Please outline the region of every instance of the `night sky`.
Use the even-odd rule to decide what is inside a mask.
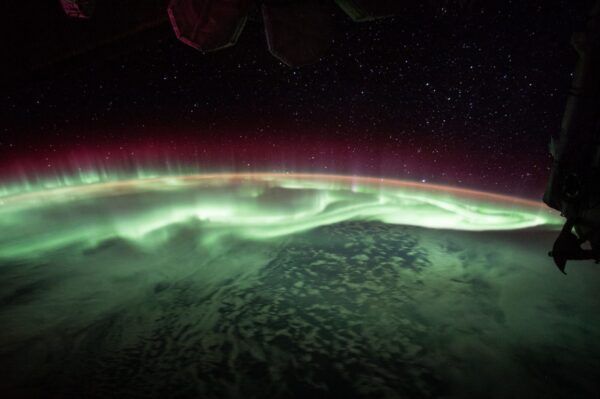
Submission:
[[[261,20],[249,21],[236,47],[204,55],[178,41],[168,26],[127,39],[125,43],[29,73],[17,81],[5,83],[1,99],[0,165],[6,178],[19,169],[49,175],[61,173],[88,159],[108,165],[151,158],[197,163],[210,170],[237,171],[297,171],[381,176],[439,183],[536,198],[542,195],[551,162],[548,152],[549,137],[559,129],[576,57],[569,45],[571,31],[579,29],[588,1],[508,1],[461,13],[439,7],[437,11],[357,24],[338,11],[335,17],[336,38],[329,54],[316,64],[292,69],[273,58],[266,48]],[[47,18],[67,24],[83,24],[65,19],[56,0],[56,14]],[[20,48],[37,39],[34,34],[17,38]]]

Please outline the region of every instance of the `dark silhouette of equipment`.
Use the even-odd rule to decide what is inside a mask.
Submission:
[[[294,67],[309,64],[317,61],[325,55],[333,42],[333,22],[332,13],[340,9],[356,22],[361,22],[398,15],[409,15],[417,10],[421,11],[425,9],[424,3],[437,7],[469,10],[480,0],[428,0],[424,2],[413,2],[404,0],[170,0],[166,12],[177,38],[187,45],[204,52],[219,50],[236,44],[249,17],[257,16],[263,20],[269,51],[284,64]],[[64,10],[69,17],[86,19],[92,17],[97,2],[99,7],[105,0],[60,0]],[[145,8],[153,8],[152,3]]]
[[[253,0],[172,0],[168,8],[168,15],[174,31],[178,39],[184,43],[198,50],[211,51],[228,47],[235,44],[245,25]]]
[[[563,274],[566,274],[565,270],[567,261],[570,260],[595,260],[598,262],[600,258],[600,252],[596,249],[585,249],[581,247],[588,239],[584,237],[579,237],[573,233],[573,228],[576,223],[574,220],[567,220],[554,244],[551,252],[549,252],[549,256],[553,257],[555,264]]]
[[[332,17],[327,5],[317,0],[307,0],[302,3],[274,4],[263,4],[261,8],[264,23],[268,49],[274,56],[286,65],[295,66],[310,64],[326,54],[333,40]]]
[[[95,4],[95,0],[61,0],[61,4],[66,14],[71,17],[76,18],[90,18],[94,10]]]
[[[410,3],[396,0],[213,0],[171,0],[167,8],[168,17],[177,38],[187,45],[204,52],[219,50],[236,44],[250,15],[256,13],[263,17],[268,49],[277,59],[290,66],[300,66],[313,63],[326,54],[333,40],[332,9],[336,4],[355,21],[366,21],[395,15],[407,10]],[[97,0],[61,0],[64,11],[68,16],[76,18],[91,18]]]
[[[597,1],[589,17],[585,31],[573,34],[571,42],[578,55],[578,60],[559,136],[551,138],[550,151],[554,160],[546,191],[543,200],[549,206],[560,211],[567,220],[549,255],[553,257],[556,265],[564,273],[567,260],[593,259],[600,262],[600,1]],[[583,250],[580,245],[589,242],[592,250]]]
[[[395,15],[403,9],[402,1],[394,0],[267,0],[262,1],[250,0],[172,0],[168,8],[170,20],[177,37],[183,42],[201,51],[214,51],[234,45],[242,32],[247,19],[252,10],[260,8],[269,50],[277,59],[290,66],[301,66],[315,62],[326,53],[333,41],[333,34],[331,8],[334,2],[355,21],[365,21]]]

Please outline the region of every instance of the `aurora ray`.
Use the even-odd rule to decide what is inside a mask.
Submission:
[[[249,239],[268,239],[350,220],[366,220],[439,229],[474,231],[507,230],[536,227],[554,229],[561,225],[561,218],[534,201],[449,187],[386,179],[328,175],[263,173],[259,174],[223,174],[156,177],[88,184],[65,184],[42,190],[12,190],[12,194],[0,198],[0,256],[23,256],[54,249],[84,240],[91,245],[116,237],[128,239],[140,245],[153,245],[166,238],[168,226],[184,223],[200,223],[206,233],[200,238],[204,243],[231,236]]]

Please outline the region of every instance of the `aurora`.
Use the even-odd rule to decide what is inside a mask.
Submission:
[[[396,180],[362,177],[308,174],[259,173],[255,174],[218,174],[171,176],[146,176],[130,180],[63,179],[61,184],[43,184],[34,190],[30,187],[5,189],[6,194],[0,198],[0,257],[23,256],[41,251],[51,250],[85,240],[91,245],[116,237],[127,239],[140,245],[153,245],[166,238],[163,230],[172,225],[187,223],[200,223],[205,232],[199,239],[208,244],[219,238],[235,236],[246,239],[269,239],[346,221],[377,221],[382,223],[440,229],[471,231],[492,231],[531,228],[557,229],[561,222],[560,217],[534,201],[511,197],[443,186]]]

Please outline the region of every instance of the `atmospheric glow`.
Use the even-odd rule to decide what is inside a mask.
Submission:
[[[116,178],[93,179],[88,176],[52,182],[6,187],[0,201],[0,257],[38,255],[40,251],[53,250],[84,241],[91,245],[116,237],[128,239],[149,249],[171,236],[168,227],[190,223],[203,228],[198,240],[200,244],[213,243],[220,238],[267,239],[284,236],[330,224],[353,220],[369,220],[392,224],[418,226],[429,228],[473,231],[506,230],[539,227],[554,229],[560,226],[562,219],[539,203],[527,200],[448,187],[385,179],[327,175],[266,173],[262,174],[230,174],[148,177],[120,181]]]

